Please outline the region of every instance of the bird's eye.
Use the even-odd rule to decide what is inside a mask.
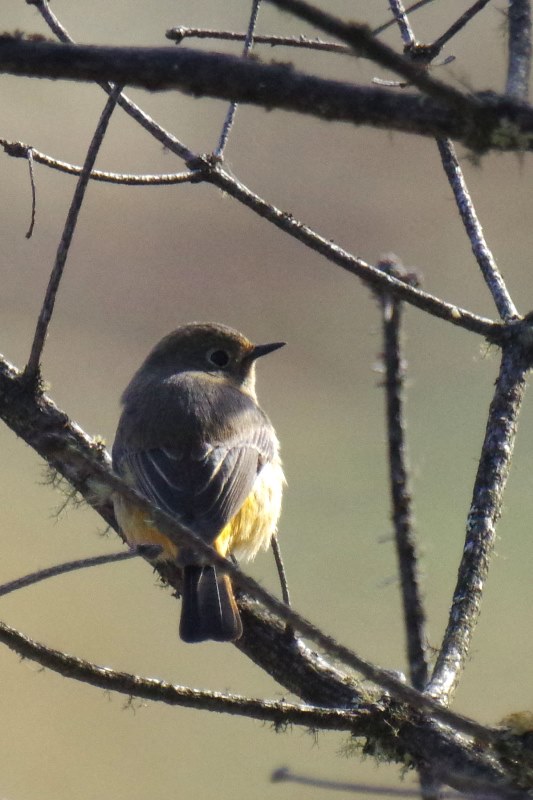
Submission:
[[[216,349],[211,351],[207,354],[208,360],[214,365],[220,368],[223,368],[227,366],[230,360],[230,356],[226,350],[220,349]]]

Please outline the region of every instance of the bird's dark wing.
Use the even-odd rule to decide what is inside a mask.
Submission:
[[[241,432],[222,444],[203,444],[181,450],[169,447],[138,450],[131,450],[115,447],[113,454],[114,468],[121,474],[126,475],[143,495],[165,511],[189,526],[207,541],[213,541],[224,527],[239,510],[250,493],[261,468],[273,458],[276,450],[276,441],[274,432],[266,418],[259,414],[252,420],[248,419]]]

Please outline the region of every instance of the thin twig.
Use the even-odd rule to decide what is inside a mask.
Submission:
[[[19,578],[0,585],[0,597],[4,596],[14,591],[18,590],[59,575],[78,570],[106,564],[119,562],[140,555],[137,551],[131,550],[127,551],[122,551],[118,553],[95,556],[66,562],[33,572]]]
[[[284,212],[265,201],[221,168],[217,167],[206,173],[205,179],[211,182],[261,216],[341,268],[360,278],[368,285],[377,290],[387,291],[395,296],[435,316],[460,327],[488,337],[497,337],[499,328],[498,324],[444,301],[383,273],[382,271],[347,252],[330,240],[320,235],[288,213]]]
[[[458,20],[454,23],[439,37],[431,45],[439,52],[449,40],[465,27],[468,22],[480,11],[487,5],[490,0],[477,0],[471,7],[464,12]]]
[[[41,357],[58,290],[79,214],[91,172],[110,120],[120,90],[118,87],[109,98],[104,108],[88,150],[86,158],[74,193],[58,248],[55,261],[37,324],[28,362],[25,369],[25,378],[31,382],[35,382],[39,374]]]
[[[531,68],[531,29],[532,25],[530,0],[509,0],[508,19],[509,44],[508,51],[508,65],[506,87],[506,94],[514,98],[527,101],[529,93],[529,87]]]
[[[273,534],[271,541],[271,545],[275,561],[281,588],[283,602],[288,606],[291,605],[289,588],[287,578],[277,534]]]
[[[157,140],[170,149],[186,162],[194,158],[195,154],[174,136],[157,125],[143,110],[124,94],[120,94],[117,100],[117,104],[142,126],[150,131]],[[60,41],[64,43],[75,43],[68,32],[51,10],[47,0],[27,0],[36,7],[45,22]],[[102,81],[97,84],[109,95],[114,91],[114,85],[106,81]]]
[[[279,578],[283,601],[287,606],[291,606],[290,594],[287,577],[277,534],[275,532],[271,539],[271,546]],[[287,623],[285,630],[285,635],[290,638],[294,637],[294,630],[291,624]]]
[[[501,317],[505,322],[518,317],[518,312],[509,294],[502,276],[487,244],[458,161],[453,143],[446,139],[436,139],[443,166],[454,195],[455,201],[471,244],[472,250]]]
[[[111,172],[96,170],[92,170],[88,177],[92,180],[131,186],[148,186],[171,185],[197,181],[197,176],[194,172],[159,174],[149,174],[143,175]],[[24,158],[28,159],[31,152],[32,160],[50,168],[70,175],[80,175],[83,168],[52,157],[39,151],[32,147],[21,142],[7,140],[0,137],[0,144],[7,155],[17,158]]]
[[[365,56],[381,66],[396,72],[423,92],[432,97],[440,99],[453,108],[469,114],[468,102],[464,94],[429,75],[426,69],[395,51],[377,39],[367,26],[346,22],[312,5],[304,0],[267,0],[282,10],[289,12],[332,35],[353,47],[355,54]]]
[[[386,294],[380,294],[384,346],[386,406],[389,474],[393,520],[400,578],[409,668],[412,685],[421,691],[425,688],[428,676],[428,666],[426,652],[425,614],[419,584],[416,537],[413,529],[409,483],[406,460],[405,429],[403,405],[404,371],[400,340],[402,307],[401,302]],[[408,273],[392,257],[381,261],[378,267],[402,280],[413,283],[417,277]]]
[[[501,513],[502,499],[507,480],[514,448],[518,416],[524,394],[528,364],[524,362],[509,348],[504,345],[499,375],[490,408],[484,441],[473,491],[473,496],[466,527],[466,538],[447,628],[430,683],[427,691],[442,703],[448,703],[451,699],[468,656],[472,637],[478,619],[483,590],[495,541],[495,527]]]
[[[415,12],[426,5],[427,5],[435,0],[418,0],[410,5],[405,9],[405,13],[409,14]],[[396,23],[396,19],[394,17],[385,23],[373,29],[373,34],[377,36]]]
[[[352,55],[352,48],[346,45],[333,42],[329,42],[318,39],[311,39],[303,35],[293,36],[267,35],[254,34],[253,40],[256,45],[264,44],[273,47],[280,46],[306,49],[329,52],[346,55]],[[179,44],[186,38],[191,38],[233,41],[245,41],[248,34],[221,30],[198,28],[191,28],[183,26],[179,26],[168,30],[165,37]]]
[[[28,148],[27,153],[27,157],[29,172],[32,199],[31,214],[31,219],[29,228],[26,234],[26,238],[28,239],[32,236],[35,224],[36,212],[36,189],[35,184],[34,169],[33,165],[34,161],[34,152],[32,148]]]
[[[232,101],[229,106],[217,146],[213,154],[216,159],[222,159],[225,147],[226,147],[229,135],[235,119],[238,104]],[[261,0],[252,0],[252,7],[247,31],[242,54],[243,58],[247,58],[252,50],[254,42],[254,33],[257,21]]]

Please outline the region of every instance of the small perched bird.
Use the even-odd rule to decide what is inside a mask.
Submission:
[[[279,519],[284,481],[277,438],[271,423],[258,404],[255,389],[255,360],[283,346],[283,342],[255,345],[237,331],[223,325],[211,323],[190,323],[179,327],[156,344],[122,395],[123,408],[113,448],[113,467],[133,488],[215,548],[222,557],[231,554],[253,558],[260,548],[268,548]],[[158,545],[157,559],[172,560],[182,568],[183,584],[180,635],[185,642],[234,641],[242,635],[242,626],[230,579],[191,547],[178,547],[156,528],[148,516],[116,495],[114,499],[115,514],[129,545]]]

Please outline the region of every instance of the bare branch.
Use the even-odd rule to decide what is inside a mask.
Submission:
[[[210,691],[194,689],[151,678],[143,677],[102,667],[37,643],[4,623],[0,622],[0,640],[16,653],[64,676],[108,691],[112,691],[134,698],[140,698],[173,706],[192,708],[271,722],[278,728],[290,725],[299,725],[318,730],[344,730],[356,735],[368,735],[369,723],[378,710],[372,703],[362,703],[355,709],[334,709],[276,701],[256,699]],[[463,774],[457,770],[457,762],[453,765],[455,769],[446,776],[449,783],[457,788],[467,788],[471,791],[488,792],[487,797],[517,800],[528,797],[527,793],[512,789],[510,785],[490,762],[478,763],[468,757],[463,760],[468,771]],[[449,756],[450,742],[441,747],[440,771],[445,770]]]
[[[390,276],[347,252],[293,217],[290,213],[283,212],[265,201],[223,170],[216,166],[205,174],[205,179],[213,183],[255,212],[337,265],[360,278],[369,286],[376,290],[385,291],[437,317],[478,334],[497,339],[500,328],[498,324],[450,304]]]
[[[227,100],[295,111],[328,120],[336,120],[422,135],[452,138],[481,153],[490,149],[523,151],[533,149],[533,109],[522,103],[490,93],[466,96],[453,90],[462,100],[453,103],[412,94],[402,94],[379,87],[363,87],[300,73],[287,64],[267,64],[223,54],[171,48],[128,48],[73,45],[18,40],[4,36],[0,41],[0,73],[57,79],[97,81],[100,85],[108,80],[156,90],[179,89],[195,96],[209,96]],[[174,137],[175,147],[180,147],[182,157],[194,160],[194,156]]]
[[[194,172],[143,175],[109,172],[97,170],[91,170],[89,177],[92,180],[131,186],[146,186],[173,185],[181,183],[193,182],[199,179]],[[37,150],[29,145],[0,138],[0,143],[7,155],[17,158],[29,158],[31,153],[32,160],[53,169],[72,175],[80,175],[83,168],[54,158]]]
[[[49,568],[45,568],[0,585],[0,597],[10,593],[56,576],[70,572],[91,567],[128,560],[140,554],[135,551],[131,550],[111,554],[107,554],[70,561],[55,565]]]
[[[354,49],[354,54],[365,56],[381,66],[395,72],[429,96],[444,101],[449,107],[468,113],[469,100],[462,93],[430,76],[424,66],[401,55],[377,39],[368,26],[345,22],[303,0],[267,0],[282,10],[287,11],[343,41]]]
[[[488,572],[495,539],[495,527],[501,513],[502,499],[507,480],[514,448],[518,416],[524,394],[529,363],[524,361],[508,348],[504,346],[498,379],[490,410],[466,528],[466,538],[447,628],[442,645],[428,689],[432,696],[447,704],[452,697],[468,656],[471,641],[480,610],[483,589]]]
[[[36,210],[36,194],[34,172],[33,164],[34,162],[34,154],[32,148],[28,148],[27,153],[27,157],[29,172],[32,200],[30,225],[25,237],[28,239],[32,236],[35,224]]]
[[[398,26],[405,49],[411,47],[417,42],[408,19],[405,9],[401,0],[389,0],[389,4],[394,18]]]
[[[384,293],[378,296],[381,302],[384,345],[385,379],[389,477],[392,505],[392,513],[400,577],[407,643],[408,660],[412,685],[421,691],[425,688],[428,676],[426,649],[425,614],[419,584],[417,546],[412,522],[411,499],[406,461],[405,435],[403,413],[404,368],[401,349],[400,332],[402,309],[401,302]],[[415,283],[417,278],[405,270],[392,257],[381,261],[379,267],[403,281]]]
[[[518,313],[511,298],[492,254],[487,244],[458,161],[453,144],[450,140],[436,139],[443,166],[451,186],[460,215],[471,244],[472,250],[496,305],[501,318],[506,321],[519,317]]]
[[[433,47],[440,51],[448,41],[452,39],[456,34],[462,30],[471,19],[488,4],[489,0],[477,0],[471,7],[464,12],[458,20],[454,23],[439,37],[432,43]]]
[[[228,110],[220,136],[218,144],[213,154],[215,158],[222,159],[225,147],[226,147],[229,135],[234,122],[237,109],[237,102],[231,102]],[[252,8],[245,40],[242,54],[243,58],[247,58],[252,50],[254,42],[254,34],[258,16],[261,0],[252,0]]]
[[[331,730],[357,731],[358,719],[367,717],[369,709],[347,710],[329,709],[277,701],[248,698],[243,696],[190,688],[159,680],[114,670],[108,667],[103,667],[38,643],[4,623],[0,622],[0,640],[16,653],[64,676],[106,690],[120,693],[132,698],[141,698],[170,705],[245,717],[271,722],[278,726],[294,724],[318,729]]]
[[[418,0],[410,5],[404,10],[407,14],[416,12],[416,11],[434,1],[435,0]],[[397,22],[395,18],[393,18],[384,23],[373,30],[373,34],[377,36],[393,25]]]
[[[509,46],[508,69],[506,87],[506,94],[512,97],[526,101],[528,100],[531,65],[531,7],[530,0],[509,0],[508,20],[509,40]]]
[[[264,44],[272,47],[281,46],[329,52],[346,55],[353,55],[352,48],[346,45],[315,39],[310,39],[302,35],[296,36],[264,35],[254,33],[254,44],[260,45]],[[165,37],[179,44],[186,38],[194,38],[245,42],[247,34],[221,30],[197,28],[191,28],[183,26],[168,29]]]
[[[37,324],[28,362],[25,369],[25,378],[31,382],[35,382],[39,376],[40,362],[48,328],[53,312],[56,297],[79,214],[91,172],[110,120],[120,89],[116,89],[106,103],[87,153],[83,168],[79,178],[69,210],[53,268]]]
[[[353,271],[364,280],[376,281],[376,285],[395,293],[395,289],[402,292],[411,288],[400,282],[395,285],[379,283],[384,276],[380,271],[371,269],[362,261],[351,256],[292,217],[267,203],[226,172],[219,168],[214,169],[210,163],[197,157],[171,134],[166,131],[122,94],[117,101],[121,107],[158,140],[178,156],[189,158],[189,163],[196,164],[198,171],[195,176],[199,177],[202,169],[206,170],[204,178],[229,194],[252,210],[270,221],[282,230],[298,239],[349,271]],[[462,327],[484,335],[495,335],[494,324],[450,304],[446,304],[428,295],[412,294],[410,299],[403,293],[402,299],[424,308],[428,312]],[[64,41],[70,41],[68,34],[59,21],[52,14],[45,0],[37,0],[36,4],[53,31]],[[104,84],[103,88],[109,92],[109,87]],[[361,272],[356,272],[357,267],[361,268]]]
[[[192,159],[195,155],[181,142],[173,135],[163,129],[156,123],[138,106],[125,95],[121,93],[116,101],[131,117],[152,134],[155,139],[170,149],[185,161]],[[74,43],[67,30],[53,13],[47,0],[26,0],[32,5],[36,7],[46,23],[60,41],[67,44]],[[114,91],[114,86],[107,81],[102,81],[97,84],[109,95]]]

